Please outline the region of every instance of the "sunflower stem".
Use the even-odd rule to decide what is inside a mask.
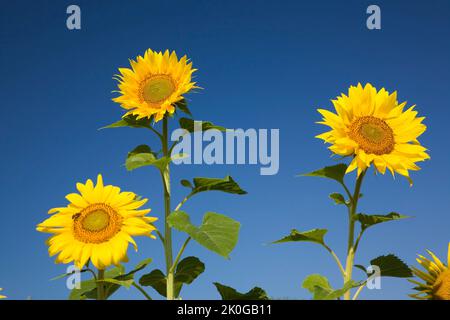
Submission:
[[[358,177],[355,185],[355,189],[353,194],[349,208],[349,221],[348,242],[347,255],[345,272],[344,277],[344,285],[352,279],[352,275],[354,259],[355,251],[356,247],[354,239],[355,235],[355,218],[357,210],[358,200],[359,200],[361,187],[366,170],[364,170]],[[344,295],[344,300],[351,300],[351,292],[349,289]]]
[[[171,271],[174,272],[177,265],[178,265],[180,258],[181,260],[182,255],[188,244],[191,239],[190,235],[185,241],[179,251],[173,264],[171,268]]]
[[[142,287],[133,281],[132,285],[141,293],[142,293],[147,300],[152,300],[152,299]]]
[[[168,217],[171,212],[170,185],[170,164],[168,164],[166,168],[161,172],[164,189],[165,224],[164,245],[166,265],[167,283],[166,291],[168,300],[174,300],[174,277],[172,269],[173,262],[172,245],[171,227],[168,223]],[[163,157],[170,157],[168,146],[168,119],[164,116],[163,121],[162,145]]]
[[[100,269],[98,270],[97,283],[97,300],[105,300],[105,295],[104,278],[104,269]]]

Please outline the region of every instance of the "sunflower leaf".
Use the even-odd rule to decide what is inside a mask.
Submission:
[[[263,289],[259,287],[255,287],[245,293],[241,293],[231,287],[218,283],[217,281],[213,283],[221,296],[222,300],[270,300],[266,293]]]
[[[324,239],[325,234],[327,233],[327,229],[314,229],[302,232],[297,231],[299,230],[293,229],[289,235],[279,240],[272,242],[274,244],[289,242],[301,242],[301,241],[318,243],[319,244],[323,245],[325,244]]]
[[[174,279],[174,291],[176,297],[178,297],[183,285],[192,283],[200,274],[204,272],[206,266],[198,258],[190,256],[185,258],[179,262],[176,269]],[[156,269],[147,274],[143,275],[138,282],[143,286],[150,286],[154,289],[161,295],[166,298],[166,276],[160,269]]]
[[[204,272],[205,268],[204,263],[200,261],[197,257],[189,256],[180,261],[176,269],[174,278],[175,286],[175,296],[178,297],[181,290],[183,284],[191,284],[198,276]]]
[[[134,281],[133,279],[120,280],[112,278],[106,278],[102,280],[103,282],[110,283],[117,285],[126,287],[128,289],[131,287]]]
[[[351,280],[347,281],[342,288],[336,290],[332,288],[327,278],[319,274],[313,274],[306,277],[303,282],[302,287],[306,289],[312,293],[314,300],[333,300],[337,299],[343,295],[349,290],[360,285],[361,284]]]
[[[188,115],[192,117],[193,116],[187,105],[187,101],[184,99],[182,99],[174,104],[176,108]]]
[[[205,268],[204,263],[200,261],[197,257],[189,256],[180,261],[177,266],[175,273],[175,280],[182,283],[187,284],[191,284],[200,274],[204,272]]]
[[[123,277],[127,277],[131,276],[145,268],[148,265],[152,262],[152,258],[148,258],[143,260],[136,265],[134,269],[124,275],[123,276]]]
[[[62,274],[57,276],[50,279],[50,281],[58,280],[75,274],[77,271],[72,271],[74,272]],[[88,271],[87,269],[83,269],[83,270],[78,271],[79,273],[83,273]]]
[[[333,200],[334,200],[335,204],[339,205],[342,204],[347,205],[347,203],[343,195],[339,193],[333,193],[328,196]]]
[[[392,277],[407,278],[413,276],[411,269],[400,259],[396,256],[392,254],[389,254],[384,256],[380,256],[376,258],[371,260],[370,263],[373,266],[377,266],[380,270],[380,275],[384,277]]]
[[[135,266],[135,268],[126,274],[122,266],[116,267],[106,271],[105,274],[104,285],[106,294],[106,298],[110,297],[113,294],[122,286],[129,288],[134,281],[134,274],[140,271],[153,261],[149,258],[143,260]],[[71,295],[73,293],[80,297],[74,299],[82,299],[97,299],[97,284],[94,279],[86,281],[87,289],[80,294],[80,292],[73,292],[77,289],[72,290]],[[83,290],[83,281],[81,287]],[[70,296],[69,299],[73,299]]]
[[[80,283],[80,289],[73,289],[70,293],[69,300],[83,300],[88,298],[91,299],[97,299],[97,283],[94,278],[89,280],[85,280]],[[109,270],[105,271],[105,278],[115,278],[123,273],[123,269],[119,267],[116,267]],[[106,284],[105,286],[108,290],[108,297],[117,290],[120,286],[112,284]],[[113,288],[110,287],[113,286]]]
[[[315,296],[313,297],[315,298],[324,296],[327,294],[333,291],[333,289],[330,284],[328,279],[326,277],[319,274],[311,274],[305,278],[302,284],[302,287],[306,289]]]
[[[206,191],[220,191],[233,194],[237,194],[242,195],[247,193],[246,191],[242,190],[238,183],[235,182],[231,176],[227,176],[223,179],[217,178],[213,178],[197,177],[193,179],[193,186],[192,195],[195,194]]]
[[[120,120],[116,122],[101,128],[99,129],[114,128],[124,127],[143,128],[147,128],[151,127],[151,119],[147,118],[137,119],[137,115],[128,115],[126,116],[125,116]]]
[[[226,258],[227,258],[237,243],[240,226],[240,223],[224,215],[212,212],[208,212],[204,215],[202,223],[198,228],[190,222],[190,218],[188,214],[182,211],[173,211],[167,219],[169,225],[179,231],[187,233],[191,238],[206,248]]]
[[[363,229],[365,229],[369,227],[380,223],[409,218],[411,217],[394,212],[392,212],[386,215],[369,215],[360,213],[355,216],[355,219],[360,222]]]
[[[139,284],[143,286],[150,286],[158,292],[161,296],[166,297],[166,277],[164,273],[160,270],[158,269],[154,269],[149,273],[142,276],[139,280]]]
[[[182,158],[186,156],[183,154],[177,154],[170,157],[165,157],[157,158],[157,153],[151,150],[151,148],[147,145],[140,145],[128,153],[125,165],[128,171],[131,171],[138,168],[145,166],[153,166],[157,167],[160,171],[164,171],[167,166],[172,160]]]
[[[189,180],[184,179],[183,178],[180,182],[182,186],[193,189],[194,188],[192,184]]]
[[[340,183],[340,184],[344,184],[344,177],[348,166],[345,164],[341,163],[333,166],[328,166],[318,170],[308,173],[304,174],[300,174],[299,176],[303,176],[320,177],[331,179],[336,181]]]
[[[179,120],[179,124],[181,128],[186,130],[190,133],[192,133],[196,131],[202,131],[213,130],[213,129],[221,131],[226,131],[226,128],[219,126],[207,121],[197,121],[192,119],[186,118],[182,118]]]

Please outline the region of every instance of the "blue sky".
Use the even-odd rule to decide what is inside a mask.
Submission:
[[[49,208],[66,204],[64,196],[74,190],[75,183],[102,173],[106,182],[148,197],[154,215],[162,217],[162,192],[158,173],[151,167],[128,173],[122,165],[127,152],[140,143],[157,143],[147,132],[132,129],[96,130],[120,118],[122,110],[111,101],[115,87],[112,76],[132,58],[150,48],[156,50],[173,49],[190,57],[198,70],[196,80],[205,90],[189,96],[191,110],[197,119],[204,119],[231,128],[280,128],[280,172],[274,176],[260,176],[258,166],[206,165],[175,166],[173,173],[174,197],[180,198],[185,190],[176,181],[197,176],[233,176],[249,194],[244,196],[213,193],[199,195],[184,207],[198,224],[205,211],[215,211],[229,215],[242,223],[240,240],[229,261],[192,244],[185,254],[199,256],[206,264],[206,272],[183,292],[184,299],[219,298],[211,282],[218,281],[244,291],[255,285],[262,286],[272,297],[309,298],[308,292],[301,288],[302,279],[310,273],[325,274],[336,288],[342,282],[333,261],[322,248],[308,243],[267,245],[295,228],[305,230],[317,227],[329,228],[327,241],[343,259],[346,246],[346,213],[327,199],[328,194],[340,190],[332,181],[294,176],[334,163],[327,148],[313,136],[325,130],[314,122],[320,120],[316,107],[330,108],[330,100],[357,82],[368,82],[391,91],[398,90],[400,100],[415,104],[429,128],[420,141],[430,149],[431,160],[423,164],[421,171],[413,174],[414,185],[411,189],[405,179],[369,174],[364,185],[360,210],[369,213],[387,213],[394,210],[415,218],[374,227],[367,232],[356,258],[357,263],[365,264],[378,255],[394,253],[410,264],[415,264],[415,254],[430,249],[445,258],[450,218],[449,126],[450,76],[450,5],[448,1],[376,1],[382,10],[382,30],[370,31],[365,27],[367,1],[310,1],[197,1],[77,1],[82,11],[82,31],[68,31],[65,26],[67,1],[19,1],[4,3],[1,11],[0,92],[3,120],[0,129],[0,167],[2,179],[0,225],[0,285],[11,299],[65,299],[68,293],[63,280],[48,280],[64,272],[65,266],[56,264],[47,256],[46,235],[35,232],[35,225],[44,219]],[[404,279],[387,278],[382,281],[382,290],[364,290],[360,297],[370,299],[405,299],[412,286]],[[163,267],[163,254],[159,241],[138,238],[139,253],[130,252],[131,265],[149,256],[154,259],[153,267]],[[140,298],[137,292],[122,289],[115,298]]]

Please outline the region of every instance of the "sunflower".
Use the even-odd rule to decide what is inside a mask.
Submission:
[[[409,170],[420,170],[416,163],[430,158],[425,149],[417,139],[427,128],[423,123],[424,117],[418,117],[413,105],[405,111],[406,102],[398,104],[396,91],[390,94],[383,88],[379,91],[370,84],[363,86],[359,84],[349,88],[348,96],[344,94],[336,99],[332,100],[336,113],[321,109],[317,110],[323,117],[323,121],[317,123],[329,126],[331,130],[316,136],[332,146],[328,148],[334,153],[341,156],[354,156],[348,168],[347,173],[357,169],[358,176],[372,164],[378,172],[384,174],[387,168],[393,176],[397,173],[408,178],[411,183],[409,176]]]
[[[416,261],[426,270],[426,273],[412,266],[413,273],[418,277],[422,279],[426,283],[422,283],[414,280],[409,280],[413,283],[417,285],[414,289],[420,292],[409,296],[418,299],[445,300],[450,300],[450,242],[449,244],[448,251],[447,266],[434,254],[430,251],[427,251],[433,260],[428,259],[420,254]]]
[[[132,243],[137,251],[137,245],[131,236],[147,236],[155,238],[151,233],[155,228],[152,224],[157,218],[145,216],[151,209],[138,209],[147,202],[147,199],[137,200],[137,196],[132,192],[121,192],[119,187],[108,185],[104,186],[102,176],[98,175],[96,186],[89,178],[85,184],[77,183],[76,187],[80,193],[70,193],[65,197],[70,203],[65,207],[60,207],[49,210],[49,214],[54,214],[36,227],[38,231],[55,234],[47,240],[50,256],[58,255],[55,263],[69,263],[73,261],[80,270],[89,260],[97,268],[102,270],[113,264],[117,265],[128,260],[127,255],[128,244]]]
[[[166,113],[173,114],[175,110],[174,104],[182,99],[184,94],[188,93],[191,89],[196,88],[195,83],[191,81],[192,73],[197,70],[192,68],[192,63],[184,55],[179,61],[175,51],[155,52],[148,48],[143,57],[138,55],[136,61],[130,60],[131,68],[119,68],[120,75],[116,75],[116,78],[119,82],[118,86],[121,96],[114,98],[113,100],[129,111],[124,115],[136,115],[137,119],[154,117],[155,122],[161,120]]]
[[[3,299],[8,298],[6,296],[2,295],[0,295],[0,299]],[[4,289],[0,288],[0,292],[1,291]]]

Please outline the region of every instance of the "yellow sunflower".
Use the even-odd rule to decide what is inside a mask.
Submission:
[[[131,68],[119,68],[120,75],[115,76],[119,82],[118,86],[121,96],[114,98],[113,100],[129,111],[124,115],[136,115],[137,119],[154,117],[155,122],[161,120],[166,113],[172,114],[175,110],[174,104],[182,99],[184,94],[188,93],[191,89],[196,88],[195,83],[191,81],[192,73],[197,70],[192,68],[192,63],[184,55],[179,61],[175,51],[155,52],[148,48],[143,57],[138,55],[136,61],[130,60]]]
[[[443,300],[450,300],[450,242],[449,244],[448,251],[447,266],[434,254],[430,251],[427,251],[433,260],[428,259],[420,254],[416,261],[426,270],[426,273],[412,266],[413,273],[418,277],[422,279],[426,283],[422,283],[414,280],[409,280],[413,283],[417,285],[414,289],[420,292],[409,296],[418,299]]]
[[[8,298],[6,296],[2,295],[0,295],[0,299],[3,299]],[[0,288],[0,292],[1,291],[4,289]]]
[[[131,236],[147,236],[154,238],[156,237],[150,233],[156,229],[152,224],[157,218],[145,216],[151,209],[138,209],[146,203],[147,199],[137,200],[137,196],[132,192],[121,192],[119,187],[108,185],[104,186],[102,176],[98,175],[96,186],[89,178],[85,184],[80,183],[76,185],[79,193],[70,193],[65,197],[70,203],[65,207],[60,207],[49,210],[49,214],[54,214],[36,227],[38,231],[55,234],[47,240],[50,256],[58,255],[55,263],[69,263],[73,261],[81,269],[89,260],[97,268],[102,270],[113,264],[117,265],[128,260],[127,255],[128,244],[132,243],[137,251],[137,245]]]
[[[383,88],[379,91],[370,84],[363,86],[359,84],[349,88],[348,96],[343,94],[335,100],[332,100],[336,113],[321,109],[317,110],[323,117],[323,121],[317,123],[329,126],[331,130],[316,136],[332,146],[328,148],[334,153],[341,156],[354,156],[348,168],[347,173],[357,169],[358,175],[373,164],[377,171],[384,174],[387,168],[394,176],[395,172],[406,177],[411,181],[409,177],[409,170],[420,170],[416,163],[430,158],[425,149],[417,139],[427,128],[423,123],[424,117],[418,117],[413,105],[405,111],[406,102],[398,103],[396,91],[390,94]]]

